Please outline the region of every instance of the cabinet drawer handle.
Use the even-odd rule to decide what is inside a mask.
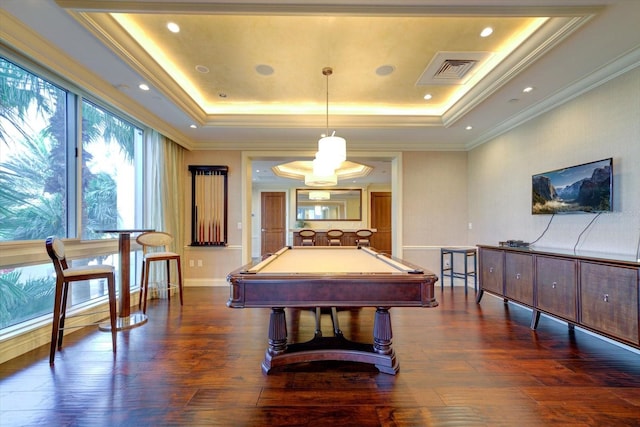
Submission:
[[[555,289],[557,285],[557,282],[553,282],[552,284],[552,288]]]
[[[609,294],[604,294],[603,299],[604,302],[609,302]]]
[[[490,267],[489,270],[490,273],[493,273],[494,272],[494,268],[492,267]]]
[[[520,273],[516,273],[516,279],[520,280],[519,279],[521,278],[521,274]]]

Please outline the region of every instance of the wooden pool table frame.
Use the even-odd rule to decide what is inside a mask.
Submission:
[[[263,372],[267,374],[275,367],[297,363],[331,360],[352,361],[373,364],[382,372],[395,375],[400,368],[392,344],[392,333],[389,307],[436,307],[438,303],[434,295],[434,284],[438,279],[435,274],[398,259],[386,257],[369,248],[342,247],[338,250],[365,250],[379,262],[390,262],[396,265],[401,264],[406,270],[389,273],[368,272],[348,273],[332,272],[312,273],[278,272],[261,274],[261,266],[270,263],[269,259],[257,264],[251,263],[229,274],[230,296],[227,305],[232,308],[271,308],[268,336],[268,346],[262,365]],[[316,331],[314,338],[307,342],[288,344],[285,311],[286,307],[296,308],[375,307],[373,343],[358,343],[346,339],[337,327],[333,337],[323,337],[321,331]],[[290,251],[309,250],[328,250],[320,247],[286,247],[271,257],[286,256]],[[344,261],[348,263],[346,251]]]

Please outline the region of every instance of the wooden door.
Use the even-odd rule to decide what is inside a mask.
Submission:
[[[392,192],[371,192],[371,205],[370,216],[371,228],[378,229],[371,239],[371,246],[380,251],[392,255]]]
[[[285,246],[286,242],[286,192],[261,192],[261,256],[268,254],[273,253]]]

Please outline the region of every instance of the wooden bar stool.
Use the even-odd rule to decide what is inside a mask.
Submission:
[[[344,233],[342,230],[336,229],[331,229],[327,231],[327,235],[328,241],[329,246],[341,246],[342,244],[342,237]]]
[[[361,247],[366,246],[364,247],[369,247],[370,245],[370,238],[373,234],[372,230],[366,229],[360,229],[355,232],[356,236],[356,246]]]
[[[66,316],[67,300],[71,281],[89,287],[89,280],[102,279],[107,281],[113,353],[116,353],[116,322],[117,318],[116,305],[115,274],[113,265],[98,265],[75,267],[69,267],[66,259],[64,243],[59,239],[54,237],[47,237],[45,244],[47,252],[53,263],[56,275],[56,282],[54,302],[50,354],[50,365],[54,365],[56,348],[61,349],[63,340]],[[72,327],[82,327],[86,325]]]
[[[140,234],[135,241],[143,247],[143,261],[140,286],[141,286],[139,306],[142,306],[143,313],[146,314],[146,310],[148,295],[149,275],[150,266],[152,262],[162,261],[166,262],[167,297],[170,302],[171,288],[176,286],[170,284],[170,261],[176,260],[178,284],[177,287],[179,291],[180,303],[183,306],[183,289],[181,267],[181,258],[179,254],[167,250],[174,237],[167,233],[161,232],[147,232]]]
[[[316,233],[314,230],[308,229],[304,229],[299,231],[299,235],[302,240],[301,242],[301,246],[314,246],[315,244],[315,237]]]

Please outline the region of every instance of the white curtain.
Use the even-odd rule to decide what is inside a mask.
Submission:
[[[185,189],[184,148],[156,131],[152,130],[147,133],[145,144],[145,160],[146,164],[144,186],[144,227],[166,232],[174,237],[173,246],[170,250],[183,256],[185,243],[184,218],[184,196]],[[160,275],[165,268],[155,268],[151,274]],[[176,277],[172,277],[172,283],[176,283]],[[172,276],[177,271],[172,267]]]

